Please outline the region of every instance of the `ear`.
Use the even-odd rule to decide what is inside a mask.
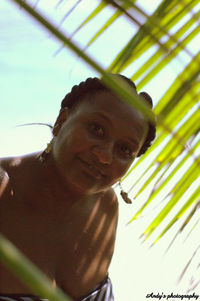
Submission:
[[[69,109],[67,108],[63,108],[60,112],[54,125],[52,132],[54,136],[57,136],[59,131],[62,126],[63,123],[67,120],[69,113]]]

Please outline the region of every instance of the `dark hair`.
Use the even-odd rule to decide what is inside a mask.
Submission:
[[[84,96],[89,93],[94,93],[101,90],[107,90],[112,93],[108,87],[104,85],[102,81],[99,79],[95,77],[96,78],[89,78],[85,81],[82,82],[78,85],[73,86],[71,92],[67,94],[64,98],[61,103],[61,110],[66,107],[71,108],[75,106],[79,101],[83,99],[83,95]],[[150,146],[155,137],[156,131],[155,122],[153,125],[152,123],[148,121],[148,131],[147,136],[137,156],[138,157],[145,153],[146,151]],[[139,96],[143,97],[150,107],[152,110],[153,103],[151,98],[148,93],[144,92],[142,92],[138,94]],[[119,74],[111,74],[116,77],[122,78],[131,86],[135,89],[136,93],[137,93],[136,87],[134,83],[131,80],[124,76]]]

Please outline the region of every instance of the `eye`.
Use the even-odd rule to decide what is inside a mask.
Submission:
[[[93,132],[91,133],[98,137],[103,137],[104,135],[104,129],[100,124],[96,123],[91,123],[89,127],[91,132]]]
[[[126,144],[120,144],[119,147],[119,152],[122,157],[127,158],[132,158],[133,154],[133,150],[132,150],[131,146],[130,146]]]

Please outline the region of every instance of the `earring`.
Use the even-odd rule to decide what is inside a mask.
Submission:
[[[44,163],[48,157],[52,149],[52,143],[50,143],[52,142],[48,143],[46,148],[39,157],[40,162]]]
[[[130,198],[128,197],[128,193],[124,191],[123,190],[121,185],[121,181],[120,183],[119,181],[120,191],[121,189],[120,194],[125,202],[129,204],[133,203],[132,202]]]

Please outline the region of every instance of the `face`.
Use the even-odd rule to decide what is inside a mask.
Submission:
[[[146,137],[148,128],[147,123],[142,115],[124,102],[119,100],[107,91],[101,91],[97,93],[85,96],[83,100],[73,109],[63,111],[58,118],[54,128],[53,151],[54,162],[64,180],[71,188],[84,194],[90,194],[104,191],[121,179],[126,172],[137,155]]]

